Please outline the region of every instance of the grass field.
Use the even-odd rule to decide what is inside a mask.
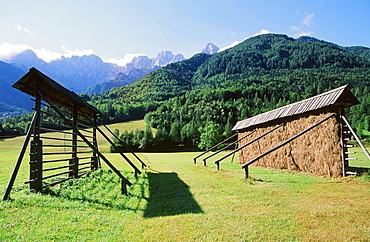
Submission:
[[[11,195],[12,201],[0,201],[0,241],[370,241],[370,176],[366,174],[360,177],[333,178],[315,177],[307,174],[286,172],[250,166],[250,179],[244,179],[242,167],[229,159],[221,164],[221,168],[218,172],[210,160],[207,167],[203,166],[201,161],[194,165],[193,158],[198,152],[168,153],[137,153],[150,166],[136,180],[131,169],[118,154],[107,153],[110,146],[101,141],[100,145],[108,158],[134,185],[129,188],[129,196],[120,195],[120,182],[116,175],[108,171],[104,164],[103,171],[92,173],[87,177],[48,189],[48,194],[36,194],[29,191],[23,182],[28,180],[28,157],[26,156]],[[1,192],[5,190],[24,138],[18,137],[0,141],[0,184]],[[352,166],[370,167],[370,162],[359,148],[355,148],[360,159],[351,163]],[[123,124],[115,124],[111,129],[134,129],[144,124],[142,120]]]

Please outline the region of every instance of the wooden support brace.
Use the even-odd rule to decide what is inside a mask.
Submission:
[[[261,158],[282,147],[287,144],[314,128],[326,121],[335,115],[336,114],[333,114],[325,118],[317,123],[313,125],[296,135],[292,137],[278,145],[268,151],[251,160],[243,165],[242,168],[244,168],[252,164]]]
[[[238,148],[226,155],[215,161],[215,164],[217,164],[224,159],[237,152],[242,149],[258,140],[263,137],[274,131],[284,125],[282,124],[278,125],[276,127],[271,130],[266,132],[260,136],[251,141],[244,145]]]
[[[196,159],[202,156],[212,150],[216,148],[220,145],[226,142],[236,136],[239,133],[235,133],[235,134],[231,136],[219,143],[215,145],[209,149],[205,151],[199,155],[193,158],[194,162],[195,165],[196,163]]]
[[[10,198],[10,196],[11,190],[14,184],[15,180],[20,168],[23,158],[28,146],[31,136],[34,124],[36,117],[36,112],[34,112],[34,114],[32,118],[30,126],[26,135],[26,137],[22,147],[15,166],[11,177],[8,184],[7,188],[4,195],[3,200],[6,200]]]
[[[219,153],[228,148],[234,144],[246,138],[255,132],[255,130],[252,131],[248,134],[237,140],[221,149],[208,156],[203,159],[204,163],[204,166],[206,166],[206,160],[210,158]]]

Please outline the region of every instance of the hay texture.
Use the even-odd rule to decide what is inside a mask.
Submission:
[[[286,145],[258,160],[251,165],[300,172],[305,172],[320,176],[341,176],[342,172],[341,150],[340,141],[338,115],[336,115]],[[239,154],[239,160],[240,164],[244,164],[256,157],[271,149],[327,117],[334,113],[327,110],[327,112],[321,113],[301,115],[285,122],[283,126],[241,150]],[[266,124],[262,127],[255,128],[255,132],[247,138],[239,142],[239,147],[253,140],[268,131],[273,129],[278,124],[283,123],[283,120],[279,123],[277,122]],[[252,131],[253,130],[245,130],[239,133],[239,139]]]

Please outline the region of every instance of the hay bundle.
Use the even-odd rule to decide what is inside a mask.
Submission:
[[[286,145],[255,162],[254,165],[279,169],[285,169],[289,171],[301,171],[310,173],[321,176],[340,176],[342,171],[341,152],[339,133],[339,126],[336,115],[328,120]],[[334,113],[327,110],[327,112],[319,114],[307,114],[294,119],[288,120],[283,126],[241,150],[240,155],[240,163],[244,164],[261,154],[269,150],[301,132]],[[240,141],[239,145],[241,146],[255,139],[275,127],[276,123],[271,123],[271,126],[266,125],[263,127],[256,128],[256,131],[246,139]],[[248,132],[239,133],[240,138]]]

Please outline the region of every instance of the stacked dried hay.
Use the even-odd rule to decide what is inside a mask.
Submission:
[[[341,151],[339,133],[339,126],[336,115],[333,117],[286,145],[255,162],[254,165],[279,169],[285,169],[289,171],[301,171],[310,173],[321,176],[340,176],[342,172]],[[241,150],[239,155],[240,163],[244,164],[261,154],[271,149],[313,125],[332,114],[332,111],[320,114],[303,116],[289,121],[283,126]],[[274,128],[275,124],[270,125],[272,126],[267,126],[256,128],[256,131],[246,139],[242,140],[239,144],[239,147],[253,140],[268,131]],[[239,133],[239,139],[249,132]]]

